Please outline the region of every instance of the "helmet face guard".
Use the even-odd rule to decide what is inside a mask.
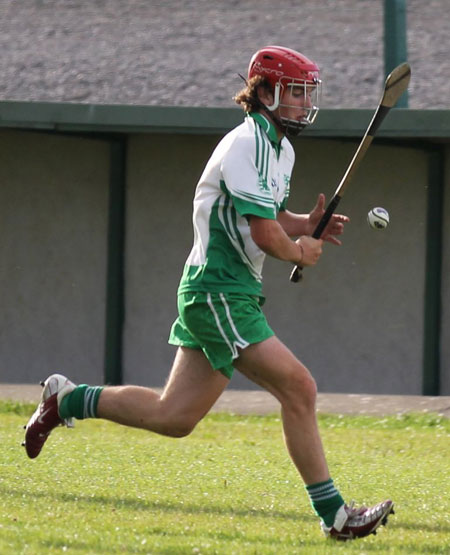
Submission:
[[[273,89],[273,105],[263,107],[270,112],[272,117],[285,134],[291,136],[296,136],[306,127],[313,123],[318,113],[321,94],[321,82],[319,78],[319,69],[316,64],[298,52],[287,48],[276,46],[268,46],[255,53],[250,62],[248,73],[249,78],[258,75],[263,76]],[[279,107],[290,108],[301,108],[305,113],[301,120],[280,116],[273,114]],[[303,105],[298,103],[292,104],[284,104],[284,93],[289,89],[295,91],[304,98]]]
[[[321,82],[318,78],[316,82],[294,79],[283,78],[275,85],[274,92],[274,103],[270,106],[266,106],[266,109],[272,112],[278,108],[297,109],[301,108],[304,113],[301,119],[294,119],[280,115],[278,123],[286,135],[293,137],[297,136],[302,130],[313,123],[318,113],[321,95]],[[289,89],[304,100],[301,105],[297,103],[293,104],[284,103],[283,98],[284,92]]]

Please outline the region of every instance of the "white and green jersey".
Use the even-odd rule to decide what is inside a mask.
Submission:
[[[262,287],[262,270],[265,254],[256,244],[251,237],[248,217],[253,215],[269,219],[276,219],[278,212],[284,210],[288,198],[290,180],[295,157],[293,147],[285,137],[279,144],[274,126],[261,114],[253,113],[246,117],[244,122],[226,135],[217,146],[208,162],[196,188],[193,213],[194,243],[185,266],[178,293],[191,291],[226,292],[242,293],[261,296]]]

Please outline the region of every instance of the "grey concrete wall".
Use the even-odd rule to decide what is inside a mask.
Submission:
[[[427,157],[421,150],[373,144],[340,208],[351,217],[342,248],[327,245],[319,266],[305,271],[303,284],[289,284],[290,265],[267,258],[265,277],[266,315],[278,335],[307,364],[323,392],[420,394],[422,381],[424,277],[425,268]],[[0,382],[33,382],[53,371],[68,372],[76,381],[103,382],[106,250],[109,151],[107,143],[79,138],[2,130],[0,134],[0,308]],[[129,140],[125,269],[126,315],[124,334],[124,380],[129,383],[159,386],[164,383],[175,353],[167,343],[168,332],[176,314],[176,291],[181,271],[192,242],[191,209],[194,189],[206,161],[220,137],[213,135],[132,135]],[[294,144],[297,154],[290,207],[293,211],[309,211],[321,190],[331,196],[357,145],[347,142],[298,139]],[[450,269],[449,222],[447,217],[444,230],[442,378],[443,394],[450,393],[450,349],[446,341],[450,322],[450,288],[445,277]],[[376,204],[388,208],[392,222],[385,232],[370,231],[366,223],[366,212]],[[253,387],[245,378],[236,374],[230,387]],[[449,213],[449,194],[445,198],[445,214]],[[447,192],[450,154],[447,148]]]
[[[68,137],[2,130],[0,136],[0,382],[34,382],[56,371],[66,373],[78,381],[102,382],[103,368],[106,261],[106,240],[109,150],[104,142]]]
[[[425,153],[412,149],[373,145],[341,206],[352,220],[345,235],[343,248],[328,246],[319,266],[305,272],[304,284],[289,284],[290,265],[272,260],[267,261],[265,277],[266,313],[277,334],[310,368],[322,391],[421,394],[422,372],[423,305],[427,165]],[[134,136],[130,142],[127,212],[126,286],[127,308],[124,349],[124,375],[127,382],[161,386],[170,367],[174,351],[166,342],[171,323],[176,315],[176,287],[192,240],[191,219],[191,203],[196,182],[208,157],[219,137],[157,135],[153,136]],[[290,208],[295,211],[309,211],[319,191],[332,194],[354,151],[355,145],[350,143],[298,139],[296,143],[297,158]],[[377,232],[367,228],[366,217],[368,210],[378,204],[390,210],[392,223],[385,232]],[[238,375],[232,380],[231,387],[251,387],[250,382]]]
[[[177,314],[176,292],[184,262],[189,252],[192,241],[191,210],[194,190],[205,161],[218,138],[197,136],[165,135],[143,136],[139,135],[129,139],[126,245],[126,272],[125,276],[126,316],[124,335],[124,380],[129,383],[159,386],[163,384],[171,365],[176,348],[167,344],[170,327]]]
[[[351,218],[340,248],[328,244],[317,268],[305,271],[304,282],[297,286],[285,287],[285,269],[279,279],[279,269],[273,260],[269,262],[272,274],[265,284],[269,299],[267,312],[287,343],[311,369],[321,391],[334,392],[420,394],[422,382],[423,305],[427,160],[425,155],[417,150],[373,145],[340,205],[340,210]],[[313,205],[317,191],[333,192],[356,146],[337,142],[299,142],[296,176],[299,185],[293,189],[291,207],[296,210]],[[386,231],[373,231],[366,223],[367,211],[374,206],[383,206],[390,212],[391,223]],[[276,294],[279,288],[283,288],[279,299]]]

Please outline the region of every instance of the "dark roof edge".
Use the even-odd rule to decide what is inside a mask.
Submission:
[[[242,121],[242,111],[238,108],[179,107],[163,106],[115,105],[8,101],[0,101],[0,128],[9,128],[35,130],[46,130],[68,132],[161,133],[210,134],[226,132]],[[393,109],[383,123],[377,135],[381,137],[404,138],[450,138],[450,110],[425,110]],[[305,131],[304,135],[314,137],[360,137],[364,132],[373,114],[373,110],[361,109],[322,109],[312,127]]]

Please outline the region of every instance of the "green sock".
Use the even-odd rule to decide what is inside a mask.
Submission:
[[[330,478],[329,480],[322,482],[306,486],[312,505],[316,513],[324,522],[327,527],[331,527],[333,525],[337,511],[345,503],[339,492],[335,487],[332,479]]]
[[[63,397],[58,408],[59,415],[63,419],[74,417],[78,419],[93,418],[97,418],[97,408],[99,397],[104,387],[98,386],[93,387],[83,384],[78,386],[70,393]]]

